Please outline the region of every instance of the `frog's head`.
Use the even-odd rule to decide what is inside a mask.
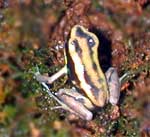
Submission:
[[[83,50],[87,55],[88,56],[90,55],[88,54],[94,55],[95,52],[97,52],[98,44],[99,46],[99,41],[96,35],[88,31],[88,30],[81,26],[77,25],[75,25],[72,29],[70,36],[70,41],[68,42],[72,42],[76,45],[78,44],[82,51]],[[78,53],[77,49],[76,50]]]
[[[98,106],[102,106],[104,105],[106,100],[107,100],[108,94],[107,85],[105,77],[103,73],[99,64],[98,53],[98,49],[99,41],[97,37],[94,33],[89,32],[87,29],[82,26],[78,25],[76,25],[72,28],[68,45],[68,51],[70,58],[71,59],[67,61],[70,62],[71,62],[71,73],[76,76],[76,80],[79,84],[79,86],[93,103],[94,104]]]

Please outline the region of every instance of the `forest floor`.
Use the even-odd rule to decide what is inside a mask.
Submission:
[[[0,0],[0,136],[3,137],[74,137],[114,137],[146,137],[150,136],[150,50],[150,0],[110,0],[106,1],[102,0],[39,0]],[[110,65],[117,68],[118,73],[120,77],[125,74],[130,73],[129,77],[125,79],[121,89],[120,99],[118,104],[119,108],[117,117],[112,115],[112,106],[109,104],[96,113],[93,119],[89,122],[76,118],[72,120],[69,114],[62,110],[51,110],[52,107],[58,105],[56,102],[43,91],[41,85],[33,78],[37,66],[41,73],[51,75],[58,71],[64,64],[64,44],[68,39],[70,31],[75,24],[81,25],[91,30],[96,30],[102,48],[104,52],[100,56],[102,63],[102,67],[107,66],[108,60],[106,55],[107,51],[104,47],[108,45],[111,50],[111,57],[109,61]],[[56,92],[61,88],[68,87],[72,87],[65,76],[50,85],[51,91]]]

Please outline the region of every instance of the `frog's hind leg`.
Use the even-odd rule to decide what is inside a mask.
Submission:
[[[56,93],[52,93],[49,88],[47,84],[51,84],[53,82],[61,76],[66,73],[66,69],[68,69],[64,66],[62,69],[50,77],[41,75],[39,71],[38,66],[36,72],[34,75],[36,80],[41,84],[42,84],[43,88],[43,91],[47,92],[49,96],[53,98],[54,100],[58,102],[59,106],[51,107],[52,111],[54,109],[60,109],[60,108],[70,111],[72,110],[58,98],[55,94]]]
[[[56,93],[52,93],[46,83],[50,84],[55,81],[55,80],[61,76],[66,73],[66,67],[63,67],[61,70],[50,77],[44,76],[39,73],[38,69],[35,75],[36,79],[41,83],[43,87],[45,92],[47,92],[49,96],[53,98],[59,105],[57,106],[51,107],[51,110],[58,109],[62,109],[70,112],[71,113],[76,115],[85,120],[91,120],[93,118],[93,114],[85,107],[81,100],[84,99],[78,95],[78,98],[73,95],[75,94],[71,94],[76,92],[68,91],[72,89],[61,89]],[[66,92],[67,91],[69,92]],[[77,92],[76,93],[77,95]]]
[[[74,98],[74,100],[81,103],[87,108],[90,110],[94,109],[94,106],[88,98],[78,92],[75,88],[69,89],[63,88],[65,89],[60,89],[59,91],[55,93],[56,96],[60,98],[64,95],[69,97],[69,96],[73,98]]]
[[[46,93],[47,91],[47,94],[51,97],[56,101],[58,101],[56,102],[60,105],[49,108],[52,110],[57,109],[62,109],[70,112],[71,113],[75,114],[75,115],[81,116],[81,118],[88,120],[88,119],[92,119],[92,115],[91,117],[92,113],[91,115],[89,113],[91,112],[87,112],[88,110],[86,111],[85,109],[85,114],[88,113],[88,116],[84,117],[82,117],[81,115],[77,115],[79,114],[72,108],[74,108],[78,107],[79,104],[76,102],[74,102],[74,100],[68,96],[60,96],[62,97],[57,96],[57,93],[55,96],[55,93],[52,93],[49,88],[46,84],[47,83],[41,82],[42,85],[44,89],[43,89]],[[71,107],[67,104],[62,101],[64,99],[70,102],[71,106]],[[59,96],[60,94],[58,90]],[[74,105],[75,107],[72,106]],[[84,109],[83,110],[84,112]]]
[[[63,102],[64,102],[64,104],[68,106],[69,109],[67,110],[71,113],[74,114],[83,119],[88,121],[91,120],[92,120],[93,116],[92,112],[89,109],[88,111],[89,106],[89,102],[90,104],[90,108],[92,104],[91,103],[87,98],[85,100],[85,97],[79,93],[77,92],[71,91],[74,89],[60,89],[56,94],[57,97]],[[86,107],[87,105],[88,107]]]

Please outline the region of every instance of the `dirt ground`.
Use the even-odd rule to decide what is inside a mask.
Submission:
[[[150,49],[150,0],[144,0],[70,0],[0,0],[0,136],[3,137],[92,137],[140,137],[150,137]],[[101,51],[99,57],[104,72],[108,66],[116,67],[120,78],[125,74],[130,74],[125,78],[121,87],[121,93],[118,105],[119,109],[112,112],[112,106],[109,104],[99,111],[95,113],[93,120],[89,121],[85,121],[78,118],[74,118],[67,112],[63,110],[50,110],[53,107],[59,104],[50,97],[43,91],[41,86],[34,78],[37,66],[41,73],[47,75],[51,75],[58,71],[64,64],[64,46],[68,39],[72,27],[77,24],[84,26],[97,35],[99,39]],[[73,86],[68,81],[65,75],[49,86],[52,92],[56,92],[61,88]],[[108,48],[111,52],[109,57],[107,56]]]

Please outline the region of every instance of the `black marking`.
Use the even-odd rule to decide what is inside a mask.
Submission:
[[[80,98],[82,97],[75,99],[76,100],[83,104],[85,104],[85,102],[84,98]]]
[[[97,67],[96,63],[93,62],[92,66],[95,71],[97,72]]]
[[[94,54],[93,50],[89,49],[89,54],[91,57],[92,63],[92,67],[95,72],[98,72],[98,68],[96,67],[98,67],[95,62],[93,58],[93,54]],[[98,64],[99,66],[101,65],[99,64]]]
[[[68,45],[66,43],[66,48],[65,48],[67,59],[67,67],[69,71],[68,72],[68,76],[70,81],[74,81],[76,82],[76,86],[80,84],[80,82],[77,75],[75,71],[75,64],[73,60],[72,59],[72,58],[69,53],[68,49]],[[72,82],[72,83],[73,83],[74,82]]]
[[[83,32],[83,30],[79,27],[78,26],[76,30],[76,34],[79,38],[80,37],[86,38],[87,36],[87,34]]]
[[[90,48],[91,47],[95,46],[95,42],[93,38],[87,34],[79,27],[78,26],[76,30],[76,34],[78,37],[85,38],[87,41],[87,46],[88,44]]]
[[[73,42],[75,46],[75,50],[78,54],[81,58],[82,50],[83,49],[81,49],[79,44],[77,40],[74,40]]]
[[[75,66],[73,65],[75,65],[69,53],[68,49],[68,45],[66,45],[65,52],[66,50],[67,62],[67,67],[69,71],[68,72],[69,80],[75,80],[76,74],[75,76],[74,69],[75,71]]]
[[[93,94],[95,98],[97,98],[100,90],[101,89],[97,88],[91,80],[89,75],[88,75],[86,71],[84,73],[84,77],[86,81],[87,84],[91,86],[91,89]]]

